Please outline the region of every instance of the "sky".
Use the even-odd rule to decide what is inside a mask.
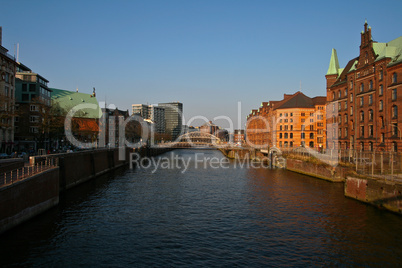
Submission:
[[[3,44],[13,56],[19,43],[18,61],[22,63],[49,80],[49,87],[90,93],[95,86],[98,100],[131,112],[131,105],[139,103],[148,104],[178,101],[183,103],[185,124],[196,116],[206,118],[223,127],[229,128],[228,119],[215,119],[229,117],[235,129],[244,127],[247,115],[266,101],[283,99],[283,94],[292,94],[300,90],[309,97],[326,95],[325,75],[328,68],[332,48],[336,48],[341,68],[351,59],[359,55],[360,35],[366,18],[372,29],[373,40],[380,42],[388,42],[402,35],[400,15],[402,1],[282,1],[191,0],[147,1],[0,1],[1,8],[10,12],[1,12],[0,25],[3,29]],[[203,124],[202,120],[193,120],[191,124],[195,126]]]

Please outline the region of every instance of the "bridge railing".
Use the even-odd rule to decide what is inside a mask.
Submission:
[[[54,168],[58,166],[58,158],[49,158],[45,160],[34,164],[35,165],[29,165],[13,170],[0,174],[0,188],[6,186],[11,185],[19,181],[23,180],[41,172]]]

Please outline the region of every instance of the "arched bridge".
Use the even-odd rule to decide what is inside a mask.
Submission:
[[[167,147],[176,148],[198,148],[213,147],[217,147],[220,145],[221,141],[219,138],[211,134],[203,132],[191,132],[184,134],[177,138],[178,139],[174,142],[165,143],[159,146]]]

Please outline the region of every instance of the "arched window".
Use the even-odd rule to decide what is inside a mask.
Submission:
[[[382,111],[383,109],[383,102],[381,99],[379,102],[379,111]]]
[[[292,140],[293,136],[293,133],[290,133],[290,137]]]
[[[288,133],[284,133],[284,138],[287,139],[288,137]]]
[[[310,139],[314,139],[314,133],[310,133]]]
[[[290,147],[293,147],[293,142],[291,140],[290,145]]]
[[[369,121],[372,121],[373,119],[373,114],[374,116],[373,111],[371,108],[369,111]]]
[[[360,111],[360,121],[363,122],[364,120],[364,111]]]
[[[282,135],[283,137],[282,133],[279,133],[279,138],[282,139]]]
[[[379,90],[379,95],[382,96],[383,94],[383,86],[381,83]]]
[[[386,126],[384,124],[384,120],[383,116],[380,116],[380,126],[382,127]]]
[[[397,89],[395,88],[393,89],[392,90],[392,96],[391,96],[393,101],[397,99]]]

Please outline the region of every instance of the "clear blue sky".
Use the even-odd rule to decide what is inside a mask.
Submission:
[[[237,129],[237,102],[242,101],[242,124],[251,109],[258,108],[262,101],[279,100],[284,94],[298,91],[302,82],[302,92],[311,97],[325,94],[325,74],[328,68],[331,50],[336,47],[341,67],[352,57],[358,56],[360,35],[366,17],[371,27],[374,41],[387,42],[402,35],[401,20],[402,1],[365,1],[215,1],[182,1],[1,1],[0,26],[3,26],[3,45],[14,55],[14,44],[19,43],[19,61],[49,80],[49,86],[63,89],[91,93],[96,86],[98,100],[114,104],[121,109],[131,109],[132,103],[152,103],[178,101],[184,103],[184,114],[187,121],[193,116],[201,115],[211,119],[222,114],[231,117]],[[224,125],[223,121],[215,121],[219,125]]]

